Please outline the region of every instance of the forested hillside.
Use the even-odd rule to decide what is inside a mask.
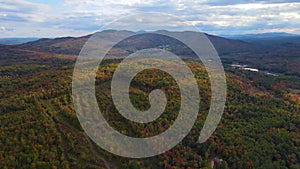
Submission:
[[[252,72],[228,67],[226,70],[228,94],[225,110],[221,122],[211,138],[202,144],[198,144],[198,138],[209,107],[210,97],[209,81],[204,67],[201,63],[189,59],[185,61],[194,73],[198,83],[201,96],[200,108],[198,118],[190,134],[178,145],[173,149],[156,157],[141,159],[129,159],[116,156],[103,150],[91,141],[81,128],[73,108],[71,92],[72,75],[76,56],[51,53],[51,51],[35,51],[18,47],[1,46],[0,65],[0,168],[8,169],[15,168],[97,168],[144,169],[164,168],[168,169],[195,168],[210,168],[212,160],[216,158],[223,160],[216,168],[300,168],[300,110],[300,79],[290,76],[271,76],[256,72]],[[102,101],[99,105],[110,125],[122,133],[130,136],[147,137],[154,135],[166,130],[176,118],[180,100],[178,96],[178,86],[169,75],[157,70],[146,70],[136,76],[130,89],[131,101],[138,108],[142,110],[149,108],[148,95],[151,90],[160,88],[167,93],[169,97],[167,111],[158,119],[151,123],[143,125],[124,120],[114,107],[110,95],[110,84],[113,73],[121,59],[107,59],[99,67],[96,84],[97,98]]]

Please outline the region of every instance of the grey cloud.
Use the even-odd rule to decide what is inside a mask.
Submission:
[[[157,1],[153,0],[146,1],[130,0],[122,0],[113,2],[109,0],[98,1],[86,0],[79,0],[65,1],[65,4],[60,8],[55,9],[52,7],[52,13],[48,14],[46,11],[50,8],[45,5],[30,3],[25,0],[20,0],[10,1],[0,0],[0,20],[3,26],[16,28],[16,30],[24,29],[22,25],[29,27],[35,24],[36,29],[43,31],[51,29],[55,32],[62,30],[67,30],[71,32],[90,31],[98,30],[102,26],[124,16],[141,12],[159,12],[171,14],[179,17],[185,20],[190,24],[198,27],[203,31],[208,32],[231,32],[261,30],[292,28],[300,29],[300,4],[299,0],[272,0],[268,1],[254,0],[201,0],[197,1],[193,0],[161,0]],[[177,25],[180,29],[180,23],[173,23],[170,21],[165,21],[173,25]],[[173,28],[166,25],[162,28],[166,29]]]
[[[21,22],[28,21],[36,21],[41,20],[43,13],[44,12],[48,9],[46,5],[32,3],[22,0],[6,1],[0,0],[0,10],[2,14],[2,16],[0,16],[0,20],[5,21],[17,21]]]

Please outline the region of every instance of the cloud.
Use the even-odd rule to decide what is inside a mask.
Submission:
[[[0,32],[4,33],[5,32],[9,32],[14,30],[15,29],[8,28],[4,26],[0,26]]]
[[[0,28],[1,33],[2,32],[6,31],[6,27],[2,26]]]
[[[225,34],[245,33],[249,33],[252,31],[256,31],[260,30],[263,32],[267,31],[268,29],[272,30],[276,30],[276,28],[300,28],[300,3],[250,3],[246,4],[222,5],[210,5],[194,4],[187,8],[191,9],[189,13],[185,13],[185,19],[192,24],[198,27],[202,30],[212,32],[221,31]]]
[[[40,22],[45,21],[47,11],[50,10],[48,6],[47,5],[39,4],[28,2],[24,0],[20,0],[8,1],[0,0],[0,9],[1,13],[0,17],[0,21],[4,20],[7,21],[18,21],[22,22],[27,21],[31,21]]]
[[[82,11],[93,11],[89,17],[89,23],[92,21],[93,15],[105,23],[127,14],[138,12],[165,12],[180,16],[186,20],[186,23],[197,26],[201,29],[208,31],[207,27],[225,31],[226,27],[229,31],[236,30],[230,33],[236,33],[239,28],[246,31],[246,27],[253,28],[253,26],[260,26],[255,29],[267,30],[268,29],[280,28],[284,25],[295,26],[300,26],[300,24],[294,24],[299,22],[300,3],[295,3],[295,1],[290,1],[290,3],[285,3],[289,1],[280,0],[262,1],[254,0],[250,1],[244,0],[233,1],[225,0],[226,1],[216,0],[211,1],[205,0],[197,1],[189,0],[181,1],[183,0],[155,1],[125,0],[110,2],[112,1],[98,1],[88,0],[84,1],[80,0],[74,0],[65,2],[65,6],[76,6],[77,10]],[[103,13],[97,13],[97,10],[90,10],[92,9],[102,9]],[[91,27],[90,23],[86,25]],[[95,23],[93,27],[97,27]],[[73,15],[77,16],[74,12]],[[174,23],[170,23],[171,26]]]
[[[128,0],[120,0],[116,1],[106,0],[66,0],[58,6],[47,3],[34,3],[24,0],[6,1],[0,0],[0,21],[2,26],[14,29],[13,32],[2,33],[2,36],[12,36],[14,32],[16,36],[20,36],[26,32],[32,36],[43,35],[48,36],[50,31],[52,36],[54,31],[59,36],[67,35],[74,36],[85,33],[87,34],[98,30],[103,26],[121,17],[143,12],[162,12],[178,16],[186,21],[181,22],[155,17],[152,21],[147,24],[145,22],[144,27],[152,27],[164,29],[168,29],[176,27],[181,28],[185,25],[196,26],[201,30],[209,33],[220,34],[230,34],[260,32],[277,31],[286,31],[292,33],[300,33],[300,2],[297,0],[240,0],[233,1],[229,0]],[[133,24],[130,20],[119,24],[119,30],[122,26]],[[150,24],[156,22],[157,25]]]

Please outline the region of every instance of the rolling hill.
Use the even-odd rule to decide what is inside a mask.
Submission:
[[[208,112],[211,94],[208,75],[203,64],[191,59],[183,59],[194,74],[199,87],[200,97],[200,107],[197,120],[189,135],[179,144],[172,149],[156,157],[141,159],[132,159],[116,156],[104,150],[93,142],[84,132],[79,123],[74,110],[72,92],[72,76],[76,57],[82,46],[91,35],[75,38],[71,37],[52,39],[44,39],[20,45],[0,45],[0,166],[5,169],[16,168],[58,168],[67,169],[71,168],[86,169],[178,169],[209,168],[216,158],[223,161],[216,167],[225,169],[232,168],[258,169],[273,168],[285,168],[298,169],[300,165],[300,134],[300,79],[293,76],[282,75],[278,76],[272,76],[259,72],[252,72],[228,66],[232,62],[244,62],[253,66],[267,67],[287,73],[287,70],[297,70],[300,66],[298,50],[279,49],[274,51],[259,45],[207,35],[222,56],[226,72],[228,94],[224,113],[217,129],[212,136],[203,144],[198,144],[198,137]],[[96,78],[95,87],[97,100],[105,118],[112,127],[123,134],[134,137],[149,137],[167,130],[176,118],[180,102],[178,85],[167,73],[157,70],[147,70],[140,73],[133,79],[130,88],[130,98],[134,106],[141,110],[149,108],[148,94],[154,89],[160,89],[165,92],[168,100],[165,112],[154,122],[143,124],[131,122],[120,115],[114,106],[111,95],[111,82],[113,73],[122,59],[107,57],[99,67]],[[116,45],[114,50],[110,52],[110,56],[124,56],[137,50],[149,47],[157,47],[167,49],[181,55],[192,57],[192,53],[179,42],[168,38],[151,34],[137,34],[126,31],[103,31],[102,35],[109,39],[115,33],[129,34],[134,36]],[[89,102],[82,100],[89,107]],[[108,144],[115,140],[107,140]]]
[[[258,68],[261,70],[270,71],[276,73],[286,73],[293,75],[300,76],[300,58],[298,57],[300,54],[300,39],[296,36],[289,35],[284,34],[284,39],[281,34],[253,35],[253,41],[246,41],[234,39],[230,39],[207,34],[206,34],[218,52],[224,64],[228,64],[229,65],[235,63],[246,64],[250,66]],[[127,31],[105,30],[107,31],[98,32],[101,36],[108,39],[112,36],[123,35],[128,35],[132,36],[118,43],[110,52],[109,50],[107,57],[124,57],[138,50],[148,48],[162,48],[170,51],[184,58],[191,58],[195,57],[194,53],[182,43],[169,37],[155,34],[157,32],[136,32]],[[52,54],[70,55],[73,57],[78,55],[82,47],[91,35],[80,37],[67,37],[52,39],[39,39],[39,40],[19,45],[5,46],[0,46],[3,53],[9,53],[8,49],[14,52],[21,51],[31,51]],[[184,36],[188,32],[175,32]],[[273,39],[280,39],[280,42]],[[251,37],[249,34],[245,37]],[[271,38],[266,40],[265,38]]]
[[[109,31],[104,31],[99,33],[103,35],[108,37],[112,34],[124,34],[135,35],[128,39],[122,40],[124,41],[116,46],[121,54],[130,53],[135,50],[148,47],[170,46],[171,50],[177,50],[174,53],[185,55],[192,52],[186,49],[182,48],[183,45],[175,40],[164,36],[160,36],[156,34],[150,33],[142,34],[133,32],[125,31],[116,31],[113,30]],[[52,39],[41,39],[37,41],[25,43],[26,44],[18,45],[17,47],[30,50],[46,52],[61,54],[65,54],[78,55],[82,47],[91,35],[75,38],[71,37]],[[211,35],[207,35],[216,48],[220,55],[236,54],[243,53],[248,53],[253,50],[260,51],[264,49],[259,47],[259,46],[238,40],[233,40],[215,36]],[[180,32],[181,34],[185,34],[185,32]],[[118,55],[118,53],[115,54]]]
[[[39,39],[37,38],[0,38],[0,44],[5,45],[14,45],[26,43],[31,41],[35,41]]]

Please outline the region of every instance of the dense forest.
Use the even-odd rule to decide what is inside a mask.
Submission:
[[[295,169],[300,167],[300,116],[299,112],[300,100],[300,81],[297,77],[284,75],[277,77],[228,67],[226,71],[228,90],[228,95],[225,110],[220,124],[212,136],[203,144],[198,143],[198,138],[209,108],[210,96],[209,78],[204,67],[200,62],[189,59],[185,61],[195,75],[198,83],[201,97],[198,119],[190,133],[181,143],[174,148],[158,156],[144,159],[129,159],[116,156],[102,149],[89,139],[80,126],[73,108],[71,91],[72,85],[72,76],[75,58],[69,55],[44,53],[21,50],[4,49],[0,58],[0,166],[5,169],[22,168],[94,168],[150,169],[157,168],[175,169],[210,168],[213,159],[222,159],[215,168],[290,168]],[[113,72],[122,59],[106,59],[99,67],[96,84],[97,98],[102,100],[99,106],[110,125],[122,133],[130,136],[141,137],[149,137],[164,131],[170,126],[176,117],[180,102],[178,87],[172,77],[164,72],[157,70],[146,70],[138,74],[131,84],[130,93],[130,98],[133,104],[140,110],[147,110],[149,106],[148,95],[151,90],[159,88],[166,92],[168,97],[168,103],[165,111],[161,117],[153,122],[146,124],[140,124],[128,121],[117,112],[113,105],[110,93],[110,85]]]

